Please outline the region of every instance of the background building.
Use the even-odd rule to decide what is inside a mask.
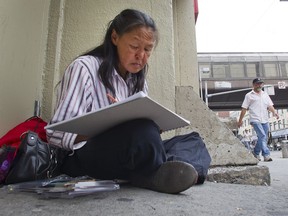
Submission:
[[[240,108],[245,95],[249,91],[252,86],[252,80],[256,77],[260,77],[264,80],[266,85],[272,86],[273,87],[267,90],[271,90],[270,95],[275,105],[275,108],[287,108],[288,104],[288,87],[288,52],[283,53],[198,53],[198,62],[200,94],[205,102],[209,95],[215,95],[212,97],[208,97],[208,105],[211,110],[236,110]],[[233,93],[226,93],[233,90]]]
[[[254,129],[250,124],[249,115],[249,110],[243,118],[243,126],[239,129],[236,123],[239,117],[242,103],[246,93],[252,90],[252,80],[256,77],[260,77],[265,81],[265,85],[270,86],[269,88],[263,88],[270,96],[279,115],[278,121],[270,112],[269,124],[270,130],[274,139],[287,139],[288,133],[288,73],[288,52],[276,53],[263,53],[198,53],[198,62],[200,94],[205,102],[206,101],[209,108],[217,112],[219,119],[223,122],[232,130],[235,135],[243,135],[243,132],[246,128],[253,139],[257,139]]]

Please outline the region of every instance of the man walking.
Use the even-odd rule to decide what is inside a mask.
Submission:
[[[252,83],[253,83],[253,87],[252,91],[248,92],[245,96],[244,100],[242,104],[242,108],[239,119],[238,123],[238,127],[242,126],[243,122],[243,118],[245,115],[247,110],[249,110],[250,123],[253,127],[257,135],[258,139],[253,153],[256,158],[260,160],[260,153],[262,150],[262,156],[264,157],[264,161],[272,161],[272,158],[270,156],[270,151],[267,145],[269,126],[268,119],[269,119],[268,115],[268,111],[272,112],[274,116],[275,116],[278,120],[279,116],[273,106],[274,105],[271,99],[267,93],[262,90],[264,81],[259,78],[255,78]]]

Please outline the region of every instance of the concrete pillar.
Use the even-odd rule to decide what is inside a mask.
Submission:
[[[183,134],[187,133],[191,131],[195,131],[199,133],[202,137],[207,146],[209,152],[211,156],[212,160],[211,166],[222,166],[251,165],[255,165],[259,162],[252,154],[248,153],[248,151],[240,141],[235,136],[231,130],[222,122],[218,118],[214,112],[210,110],[204,102],[200,99],[198,95],[194,92],[192,87],[186,86],[188,87],[176,87],[176,112],[180,115],[187,119],[191,121],[191,125],[185,128],[177,129],[177,134]]]

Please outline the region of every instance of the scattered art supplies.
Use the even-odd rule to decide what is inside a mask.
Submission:
[[[31,192],[40,195],[44,198],[71,198],[98,193],[101,192],[112,191],[116,190],[120,188],[119,184],[112,180],[96,180],[92,178],[87,176],[83,176],[74,178],[66,175],[61,175],[54,178],[43,180],[25,182],[14,184],[7,185],[2,188],[9,193],[26,192]]]
[[[106,107],[100,109],[94,112],[90,112],[81,116],[46,126],[45,129],[49,129],[61,131],[69,132],[90,137],[92,137],[118,124],[122,123],[126,121],[135,119],[140,118],[144,118],[153,120],[159,127],[163,132],[171,130],[190,125],[190,122],[172,111],[166,108],[150,98],[146,94],[141,91],[129,97],[122,101],[116,102]]]

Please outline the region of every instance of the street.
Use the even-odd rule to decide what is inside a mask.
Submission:
[[[271,186],[259,186],[205,182],[204,185],[195,186],[184,192],[178,195],[172,195],[131,187],[127,185],[121,186],[120,190],[109,192],[104,192],[89,196],[70,199],[44,199],[34,194],[19,193],[13,194],[8,194],[2,190],[0,192],[0,201],[1,211],[0,215],[15,215],[19,216],[44,215],[50,216],[55,215],[100,215],[98,216],[122,215],[126,216],[131,215],[156,215],[175,216],[196,215],[202,216],[229,215],[281,216],[288,215],[288,206],[287,202],[288,198],[288,174],[287,170],[288,164],[288,158],[282,158],[282,151],[271,151],[272,162],[259,162],[259,166],[268,166],[271,174]]]

